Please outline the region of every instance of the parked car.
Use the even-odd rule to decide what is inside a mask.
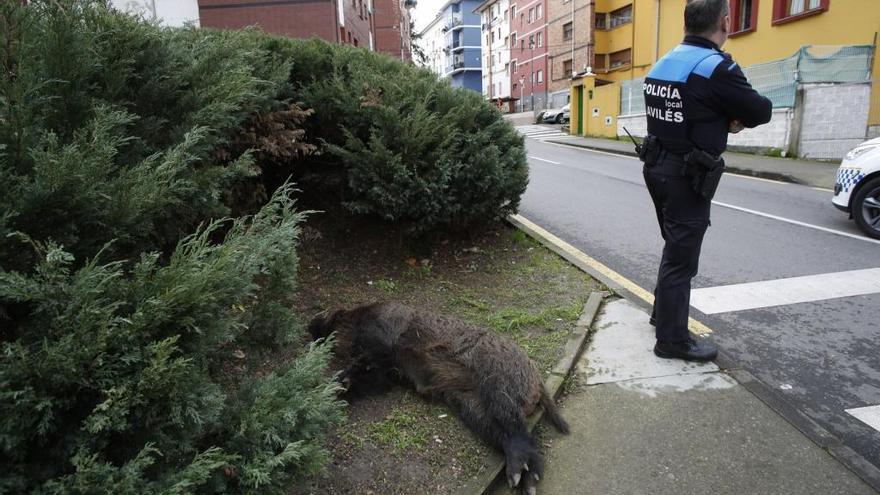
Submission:
[[[546,123],[555,123],[560,124],[565,122],[569,122],[570,118],[570,104],[566,104],[566,105],[559,109],[554,109],[546,110],[543,115],[543,121]]]
[[[845,156],[837,172],[836,181],[832,203],[839,209],[850,214],[850,218],[854,219],[859,228],[870,237],[880,239],[880,138],[876,138],[858,145]]]

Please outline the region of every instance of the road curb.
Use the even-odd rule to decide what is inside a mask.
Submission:
[[[815,186],[798,179],[792,175],[750,169],[734,166],[726,165],[726,172],[733,174],[741,175],[783,182],[802,185]],[[543,142],[561,145],[572,146],[590,150],[621,155],[624,156],[639,157],[634,151],[611,149],[596,146],[580,144],[569,141],[561,141],[548,139]]]
[[[550,376],[545,380],[544,385],[551,397],[556,398],[565,380],[574,368],[584,348],[591,329],[592,324],[598,314],[602,302],[609,293],[602,291],[594,291],[590,295],[582,310],[581,315],[576,323],[575,327],[564,348],[563,355],[552,370]],[[504,470],[505,462],[502,456],[495,453],[489,462],[490,468],[478,477],[463,493],[477,495],[485,493],[494,483],[499,474]],[[528,427],[531,432],[539,422],[545,413],[542,407],[528,418]]]

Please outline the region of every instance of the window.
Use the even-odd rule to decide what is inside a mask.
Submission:
[[[571,59],[563,61],[563,69],[564,77],[570,77],[573,73],[573,61]]]
[[[516,33],[511,33],[510,38],[511,42],[510,44],[511,48],[514,48],[516,45],[517,40],[517,36]]]
[[[537,73],[537,81],[538,83],[542,83],[543,81],[543,72],[542,70],[538,70]]]
[[[754,31],[756,27],[758,0],[732,0],[730,3],[731,29],[731,34],[736,34]]]
[[[595,28],[601,30],[607,30],[607,13],[596,13],[595,20]]]
[[[538,47],[542,47],[543,45],[543,34],[542,32],[538,32],[536,35],[536,42]]]
[[[506,23],[508,20],[508,10],[506,10],[505,9],[503,18]]]
[[[829,9],[830,0],[774,0],[773,13],[773,24],[778,24],[821,13]]]
[[[495,39],[495,33],[494,29],[491,33],[491,43],[494,43]]]
[[[515,17],[516,13],[516,6],[511,6],[510,9],[510,16],[512,20]]]
[[[530,24],[533,20],[534,16],[534,8],[530,8],[528,12],[528,21]]]
[[[615,69],[624,66],[629,65],[631,61],[631,49],[626,49],[617,52],[611,53],[609,56],[610,69]]]
[[[535,35],[530,35],[529,38],[529,48],[532,49],[534,48],[535,42]]]
[[[610,28],[613,29],[619,26],[632,22],[632,4],[617,10],[610,12]]]
[[[607,54],[602,54],[596,53],[594,57],[594,69],[597,71],[607,71]]]
[[[542,5],[538,4],[536,8],[536,16],[535,18],[536,20],[541,18],[542,16]]]
[[[573,22],[569,22],[563,25],[563,40],[567,41],[572,39],[573,35]]]
[[[790,16],[801,14],[809,10],[820,8],[820,0],[788,0],[788,4],[787,13]]]

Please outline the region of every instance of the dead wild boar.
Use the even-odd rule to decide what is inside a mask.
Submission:
[[[442,401],[455,410],[468,426],[488,443],[503,451],[506,459],[506,476],[511,487],[520,487],[523,494],[535,495],[535,486],[543,471],[543,463],[535,442],[528,430],[526,419],[539,405],[543,407],[550,423],[563,433],[568,433],[568,425],[558,412],[552,399],[545,390],[539,371],[523,350],[510,340],[457,319],[421,311],[395,302],[381,302],[333,312],[327,318],[317,317],[309,324],[309,331],[315,340],[335,333],[334,353],[346,366],[339,376],[349,395],[367,393],[391,385],[390,373],[413,386],[418,393],[431,399]]]

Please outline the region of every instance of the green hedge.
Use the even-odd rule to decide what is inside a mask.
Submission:
[[[255,157],[284,156],[290,165],[311,149],[299,142],[304,113],[288,102],[290,56],[278,42],[258,33],[159,28],[109,11],[102,3],[79,0],[37,0],[22,8],[19,2],[0,2],[0,184],[0,346],[0,493],[282,493],[295,480],[315,472],[325,462],[324,434],[343,417],[334,382],[326,375],[327,346],[306,349],[262,378],[247,364],[268,346],[293,342],[299,333],[287,300],[295,289],[297,236],[303,217],[294,207],[291,186],[284,186],[252,216],[226,219],[236,209],[235,194],[255,191]]]
[[[522,138],[494,107],[473,91],[453,88],[428,71],[401,63],[386,56],[345,46],[330,45],[320,40],[294,41],[294,65],[292,75],[294,97],[316,112],[304,125],[308,133],[326,144],[325,149],[334,160],[311,169],[324,182],[327,176],[338,176],[346,186],[342,198],[347,209],[353,213],[377,215],[394,222],[405,222],[414,234],[442,228],[458,228],[515,212],[527,184],[527,164]]]

